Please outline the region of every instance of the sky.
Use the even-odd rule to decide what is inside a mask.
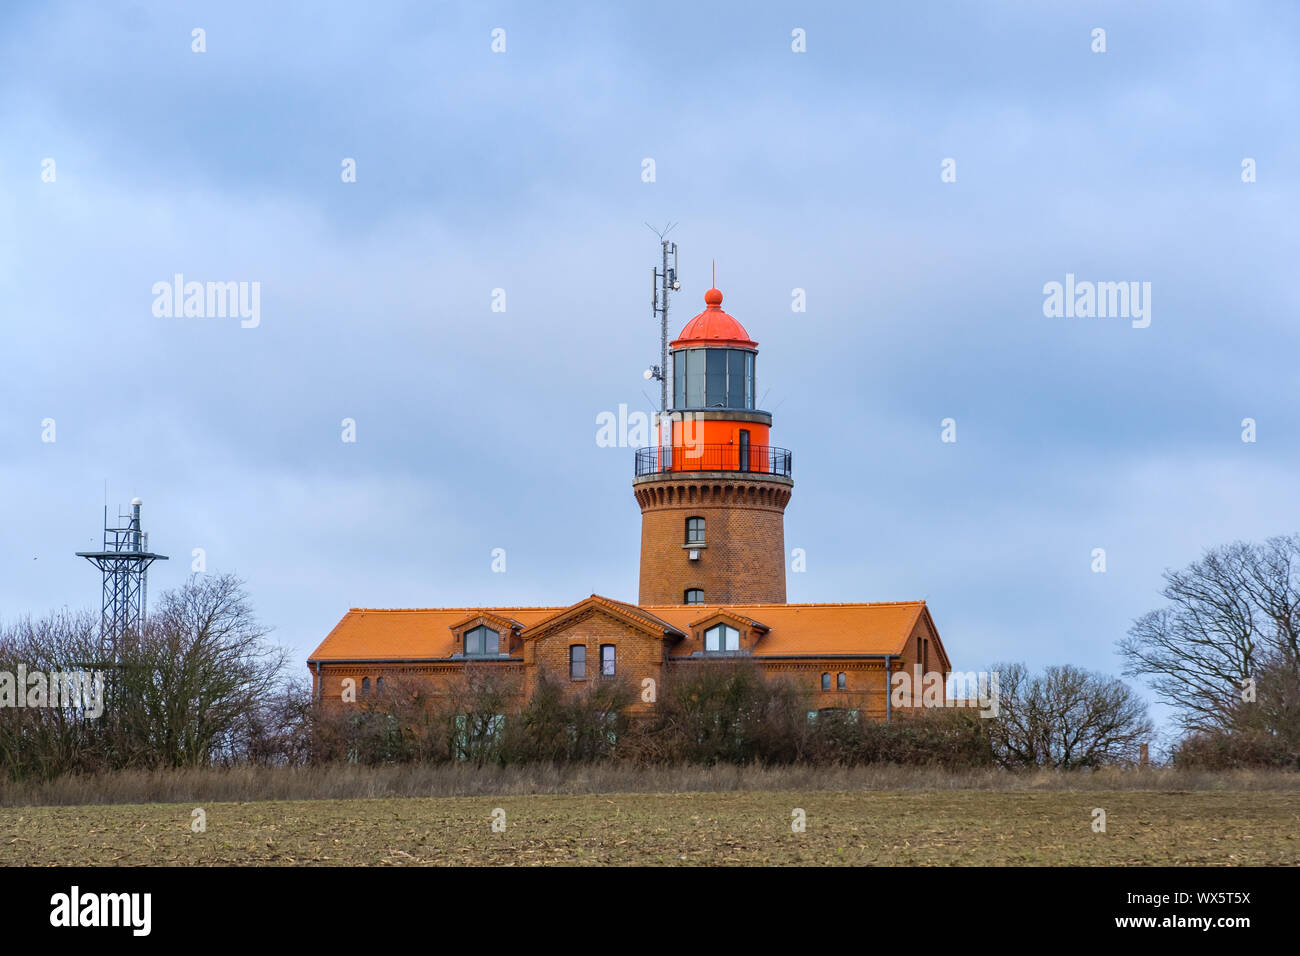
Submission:
[[[655,408],[659,331],[648,300],[659,241],[645,225],[675,223],[682,289],[671,305],[672,334],[701,309],[714,262],[726,309],[757,339],[760,406],[774,413],[772,442],[793,450],[795,490],[786,514],[786,549],[803,548],[807,570],[788,575],[790,602],[927,601],[956,669],[1067,663],[1119,675],[1115,646],[1136,616],[1160,605],[1161,575],[1219,544],[1300,531],[1296,212],[1300,174],[1300,11],[1293,3],[997,3],[325,4],[225,2],[183,4],[6,3],[0,15],[0,478],[0,619],[99,605],[98,572],[73,554],[99,542],[103,514],[141,497],[152,548],[171,557],[150,571],[150,594],[182,584],[201,548],[207,571],[239,574],[262,620],[302,662],[349,607],[568,605],[592,593],[636,600],[640,517],[632,494],[633,450],[596,442],[601,413]],[[1124,318],[1046,316],[1044,286],[1075,281],[1150,283],[1148,326]],[[259,283],[258,319],[155,315],[155,285],[184,280]]]

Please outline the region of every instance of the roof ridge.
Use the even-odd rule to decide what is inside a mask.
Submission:
[[[689,604],[639,604],[592,593],[591,597],[633,609],[670,608],[739,608],[750,607],[773,608],[808,608],[913,606],[926,605],[926,600],[835,602],[744,602]],[[471,611],[550,611],[566,609],[574,606],[582,601],[561,605],[475,605],[412,607],[404,608],[350,607],[348,612],[393,613]]]
[[[774,602],[739,603],[716,604],[707,602],[701,605],[689,604],[662,604],[640,605],[645,608],[680,608],[695,607],[718,608],[744,608],[748,607],[781,608],[875,607],[890,606],[921,606],[926,604],[926,600],[907,600],[903,601],[859,602],[814,602],[796,603]]]
[[[476,606],[444,607],[383,608],[359,607],[349,607],[349,612],[358,611],[370,613],[402,613],[436,611],[500,611],[555,610],[573,605],[517,606],[474,605]]]

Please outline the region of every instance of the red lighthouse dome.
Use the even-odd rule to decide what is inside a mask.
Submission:
[[[710,288],[705,294],[706,309],[690,320],[677,338],[669,344],[674,349],[691,346],[702,347],[733,347],[755,349],[758,343],[752,340],[742,325],[732,316],[722,310],[723,293],[716,288]]]

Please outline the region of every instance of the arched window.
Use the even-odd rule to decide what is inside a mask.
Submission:
[[[570,645],[569,657],[570,677],[573,680],[585,680],[586,676],[586,649],[585,645]]]
[[[684,604],[704,604],[704,593],[703,589],[695,588],[691,588],[684,591]]]
[[[601,661],[601,677],[613,677],[616,673],[616,646],[612,644],[602,644],[600,647]]]
[[[821,677],[821,687],[822,691],[829,691],[831,688],[831,676],[829,672],[824,672]]]
[[[499,652],[499,633],[485,626],[481,625],[471,629],[465,633],[465,647],[464,652],[466,656],[497,656]]]
[[[363,697],[370,695],[370,677],[363,677],[361,687]]]
[[[837,676],[837,690],[843,691],[847,689],[847,676],[845,672],[839,672]]]
[[[739,633],[736,629],[724,624],[719,624],[705,631],[705,652],[723,652],[739,650]]]
[[[376,688],[377,692],[381,692],[384,690],[385,682],[385,678],[381,676],[376,679]]]
[[[686,518],[686,544],[703,544],[705,541],[705,519],[702,517],[695,516]]]

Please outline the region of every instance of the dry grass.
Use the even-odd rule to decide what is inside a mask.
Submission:
[[[1295,865],[1300,862],[1300,790],[1174,792],[1088,789],[1037,788],[1027,779],[1015,790],[961,789],[836,792],[827,790],[502,796],[232,803],[204,802],[206,831],[191,833],[193,803],[84,807],[43,807],[0,810],[0,862],[19,865],[77,864],[84,865],[632,865]],[[794,832],[790,824],[795,807],[806,812],[806,832]],[[1107,832],[1093,832],[1093,809],[1107,811]],[[494,832],[490,822],[497,807],[505,813],[505,832]]]
[[[408,765],[372,768],[353,766],[137,771],[91,776],[70,776],[48,782],[0,783],[0,807],[196,802],[227,802],[547,794],[875,791],[909,790],[1052,791],[1300,791],[1300,774],[1277,771],[1196,772],[1167,769],[1015,773],[997,770],[948,771],[936,768],[881,765],[853,767],[789,767],[683,766],[645,769],[609,764],[561,767],[546,765],[474,768],[466,765]]]

